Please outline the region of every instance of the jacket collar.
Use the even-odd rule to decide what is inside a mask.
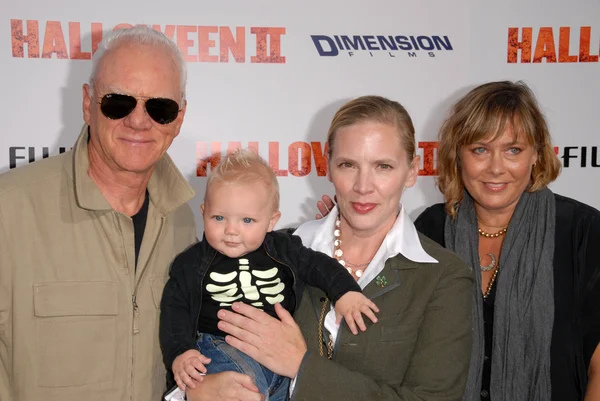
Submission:
[[[420,241],[418,233],[413,223],[400,203],[398,216],[391,230],[387,233],[383,243],[375,257],[381,256],[381,259],[384,261],[398,254],[402,255],[407,259],[416,263],[437,263],[438,261],[427,253],[423,248]],[[331,256],[333,249],[333,243],[335,239],[333,233],[338,212],[337,204],[324,219],[312,221],[305,223],[296,230],[294,234],[298,235],[302,238],[304,245],[311,248],[325,253]]]
[[[194,191],[179,171],[170,157],[166,154],[159,160],[155,167],[147,187],[151,202],[159,215],[165,216],[194,197]],[[88,151],[88,144],[89,134],[88,125],[85,123],[73,150],[73,167],[75,194],[78,206],[84,209],[102,211],[113,210],[95,183],[88,175],[89,162]]]

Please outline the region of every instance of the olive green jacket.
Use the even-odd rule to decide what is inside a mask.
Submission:
[[[392,400],[415,401],[443,401],[460,400],[464,390],[470,358],[472,335],[472,293],[473,279],[471,269],[454,254],[420,234],[420,240],[424,250],[440,263],[419,263],[410,261],[400,254],[386,261],[384,268],[378,277],[366,286],[363,292],[376,303],[380,310],[378,323],[373,324],[368,320],[367,331],[354,336],[343,322],[339,330],[332,361],[319,355],[318,323],[325,295],[317,289],[308,287],[295,317],[307,341],[308,351],[303,360],[292,395],[292,401],[348,401],[352,400],[375,401]]]

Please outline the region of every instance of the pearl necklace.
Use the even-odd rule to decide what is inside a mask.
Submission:
[[[340,239],[341,235],[341,229],[340,231],[341,223],[340,218],[338,213],[335,223],[334,236],[335,237],[334,244],[334,256],[342,266],[344,266],[349,273],[354,275],[359,278],[363,275],[365,266],[366,268],[370,263],[370,261],[360,264],[354,264],[348,261],[342,260],[343,252],[341,248],[342,240]]]

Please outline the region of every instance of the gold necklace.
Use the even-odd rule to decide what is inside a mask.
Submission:
[[[322,309],[320,314],[318,326],[318,334],[319,350],[320,356],[324,356],[323,334],[324,320],[327,313],[328,298],[325,298]],[[333,341],[330,335],[327,345],[327,358],[331,361],[333,354]]]
[[[494,273],[489,283],[488,284],[486,291],[483,295],[484,300],[487,299],[487,298],[491,292],[491,291],[496,279],[499,272],[499,265],[494,272]]]
[[[334,244],[334,256],[342,266],[344,266],[348,272],[352,275],[354,274],[357,278],[360,278],[364,272],[364,268],[368,266],[373,258],[367,262],[359,264],[355,264],[348,261],[346,261],[342,258],[343,254],[343,250],[341,249],[342,241],[340,238],[341,236],[341,222],[339,214],[338,215],[335,222],[334,237],[335,237]]]
[[[479,228],[478,229],[478,233],[482,236],[486,237],[487,238],[495,238],[505,234],[507,232],[507,228],[505,227],[498,232],[496,233],[489,233],[485,232]]]

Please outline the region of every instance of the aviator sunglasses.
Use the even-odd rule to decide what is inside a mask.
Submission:
[[[148,115],[156,122],[163,125],[169,124],[176,119],[180,110],[179,105],[176,101],[166,98],[147,98],[141,97],[137,98],[129,95],[121,94],[111,93],[103,96],[99,102],[102,113],[109,119],[117,120],[124,118],[130,114],[135,108],[139,99],[145,99],[145,109]]]

